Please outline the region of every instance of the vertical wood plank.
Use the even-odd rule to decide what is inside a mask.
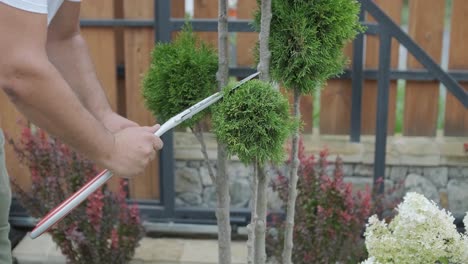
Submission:
[[[126,102],[127,117],[141,125],[151,126],[155,124],[155,117],[145,108],[143,99],[141,93],[141,76],[146,72],[149,67],[151,58],[150,55],[154,45],[154,31],[150,28],[124,28],[124,35],[125,80]],[[159,170],[158,157],[156,160],[150,164],[142,175],[138,175],[130,180],[129,184],[130,192],[130,197],[136,199],[159,199]],[[123,0],[124,14],[124,18],[129,19],[153,19],[154,15],[154,0],[141,0],[137,1],[129,0]]]
[[[247,32],[245,33],[237,33],[236,53],[237,53],[236,60],[237,58],[237,66],[242,67],[252,67],[256,68],[254,57],[254,47],[258,40],[258,32]],[[237,7],[237,14],[239,19],[253,19],[254,11],[258,9],[257,5],[256,0],[239,0]]]
[[[194,3],[194,18],[198,18],[207,19],[207,18],[216,19],[218,16],[218,1],[214,0],[195,0]],[[203,40],[211,45],[217,50],[218,46],[218,39],[217,32],[200,32],[196,34]]]
[[[468,1],[464,0],[453,0],[451,30],[451,37],[449,53],[449,69],[460,70],[468,70],[468,54],[466,51],[466,44],[468,41],[468,20],[466,19],[468,16]],[[468,137],[468,111],[451,93],[447,91],[444,132],[445,136],[451,136]],[[468,91],[468,83],[466,82],[462,84],[463,88]]]
[[[361,132],[363,134],[375,134],[377,106],[376,102],[377,98],[378,84],[376,80],[365,80],[362,93]],[[365,65],[365,69],[377,69],[379,65],[379,45],[380,41],[378,36],[366,35],[366,53],[364,65]],[[401,13],[404,1],[400,0],[387,1],[383,0],[375,0],[376,4],[381,8],[392,18],[395,23],[400,24],[401,18]],[[396,97],[397,81],[391,81],[389,94],[388,125],[388,134],[393,135],[395,128],[396,106]],[[393,38],[392,42],[391,53],[391,68],[398,68],[399,46],[397,41]],[[369,16],[367,20],[375,23],[375,19]]]
[[[174,18],[185,18],[185,0],[171,0],[171,17]],[[179,33],[178,31],[174,31],[171,35],[172,40],[174,40],[177,36]]]
[[[320,134],[327,134],[344,135],[349,134],[350,129],[351,97],[351,80],[329,80],[324,88],[322,89],[320,99]],[[344,54],[351,59],[352,57],[352,43],[349,43],[344,49]],[[353,65],[351,61],[348,65],[349,66]]]
[[[171,0],[171,17],[176,18],[184,18],[185,14],[185,0]]]
[[[435,136],[436,134],[438,111],[439,89],[439,82],[434,82],[408,81],[405,90],[404,120],[403,131],[405,136]],[[445,1],[437,0],[411,0],[409,3],[409,34],[436,62],[440,63],[441,59],[442,41],[444,25]],[[408,57],[408,69],[419,69],[423,68],[412,55]]]
[[[116,65],[116,52],[115,33],[113,28],[93,27],[85,27],[81,29],[83,37],[86,39],[91,56],[99,79],[105,91],[109,101],[114,111],[117,111],[117,88]],[[110,19],[114,18],[114,0],[103,0],[99,1],[83,1],[81,5],[81,18],[90,19]]]
[[[27,124],[28,122],[26,118],[20,113],[10,101],[7,97],[4,92],[0,92],[0,127],[3,131],[5,135],[7,135],[16,141],[20,139],[21,132],[23,127],[16,122],[20,120]],[[30,190],[31,186],[31,179],[29,171],[26,166],[22,165],[19,161],[11,146],[5,138],[4,148],[7,170],[11,179],[15,179],[23,189]]]
[[[97,27],[81,27],[81,33],[87,43],[89,52],[97,73],[98,78],[107,96],[109,103],[114,111],[119,112],[118,105],[118,87],[116,70],[117,62],[117,56],[116,34],[115,29],[111,28]],[[115,17],[115,0],[104,0],[102,1],[82,1],[80,16],[83,19],[111,19]],[[118,187],[118,178],[114,176],[108,183],[109,188],[116,191]]]

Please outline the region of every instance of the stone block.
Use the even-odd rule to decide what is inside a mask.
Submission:
[[[186,161],[182,161],[179,160],[175,161],[175,168],[183,168],[187,167],[187,163]]]
[[[241,177],[239,178],[248,178],[252,176],[253,170],[250,166],[248,167],[243,164],[240,162],[231,162],[228,168],[228,172],[232,180],[233,179]]]
[[[204,161],[192,160],[187,162],[187,167],[192,168],[199,168],[203,162]]]
[[[216,189],[214,186],[210,186],[204,188],[202,196],[203,198],[203,206],[214,208],[216,207],[217,203]]]
[[[415,192],[419,193],[423,195],[427,198],[439,204],[440,204],[440,199],[438,191],[435,185],[429,180],[420,175],[412,173],[413,174],[408,175],[405,182],[405,191],[408,192]]]
[[[236,208],[243,208],[247,207],[251,198],[251,185],[249,180],[244,178],[238,178],[236,179],[231,179],[230,188],[231,207]],[[212,207],[216,207],[217,203],[216,189],[215,186],[209,186],[204,188],[202,196],[203,206]]]
[[[366,176],[371,177],[373,174],[373,167],[370,165],[361,164],[357,164],[354,169],[354,175],[359,176]]]
[[[461,170],[461,177],[466,178],[464,179],[468,179],[468,166],[466,167],[462,167]]]
[[[423,175],[423,167],[415,166],[409,166],[408,169],[408,173],[410,174],[414,174]]]
[[[354,172],[354,166],[351,164],[343,164],[343,172],[344,176],[352,176]]]
[[[432,183],[434,183],[436,187],[441,188],[446,188],[448,181],[448,168],[446,167],[427,167],[423,169],[424,177],[429,179]]]
[[[178,193],[183,193],[187,192],[198,193],[200,194],[202,191],[202,185],[198,169],[192,168],[187,168],[189,167],[185,168],[182,168],[176,169],[175,174],[176,179],[175,180],[175,192]]]
[[[448,175],[449,179],[452,179],[463,178],[462,172],[462,168],[457,166],[453,166],[448,168]]]
[[[448,184],[448,199],[449,207],[450,211],[454,214],[463,214],[468,211],[468,179],[451,179]]]
[[[205,165],[201,167],[200,168],[200,175],[203,187],[204,186],[212,186],[213,184],[213,183],[209,174],[209,172],[208,168],[205,163]],[[213,166],[211,167],[215,176],[216,176],[217,171]]]
[[[197,206],[201,205],[203,201],[200,193],[186,192],[184,193],[177,194],[177,198],[181,200],[186,206]]]
[[[247,206],[251,198],[251,185],[249,180],[244,178],[239,178],[235,179],[232,179],[230,186],[231,204],[232,207],[237,208],[243,208]]]
[[[400,182],[404,181],[406,178],[408,171],[408,167],[400,166],[392,166],[390,170],[389,176],[388,178],[398,184]]]

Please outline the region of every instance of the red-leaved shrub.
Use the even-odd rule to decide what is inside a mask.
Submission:
[[[366,221],[371,212],[371,193],[369,187],[364,191],[358,191],[353,194],[352,185],[343,181],[343,167],[342,160],[338,157],[336,161],[333,175],[327,175],[327,169],[329,165],[327,161],[328,153],[325,149],[320,153],[317,161],[313,155],[306,156],[301,141],[299,154],[300,164],[299,170],[298,193],[295,210],[293,262],[298,264],[305,263],[357,263],[366,257],[366,252],[362,235]],[[282,257],[284,221],[279,217],[272,217],[272,222],[268,232],[267,245],[267,255],[279,261]],[[282,201],[286,204],[288,195],[288,178],[280,173],[273,181],[273,189],[277,191]]]
[[[128,263],[131,259],[139,242],[144,235],[144,231],[139,218],[139,211],[136,205],[127,205],[126,200],[126,181],[121,179],[119,189],[115,194],[104,187],[98,190],[57,224],[48,231],[67,259],[67,263],[85,264],[100,263]],[[39,129],[33,131],[28,127],[24,127],[21,137],[19,141],[9,140],[21,162],[28,167],[32,178],[31,191],[26,191],[19,186],[16,181],[12,179],[12,186],[15,194],[27,211],[34,217],[40,218],[80,188],[98,172],[94,164],[69,148],[58,140],[48,136],[43,130]]]

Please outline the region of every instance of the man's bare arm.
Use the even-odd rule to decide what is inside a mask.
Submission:
[[[126,127],[132,126],[136,126],[137,124],[119,116],[112,110],[96,74],[95,68],[90,57],[87,45],[80,32],[79,21],[80,3],[65,1],[50,24],[48,30],[47,44],[46,46],[49,59],[55,66],[59,70],[61,74],[78,96],[80,100],[87,109],[111,131],[118,131]]]
[[[0,43],[0,87],[23,114],[34,123],[60,138],[73,147],[101,165],[123,176],[130,176],[142,171],[146,165],[155,155],[153,148],[157,149],[161,147],[161,142],[152,135],[156,128],[140,127],[128,128],[114,135],[107,130],[81,103],[64,79],[48,59],[45,48],[46,42],[47,27],[46,16],[19,10],[0,3],[0,36],[3,36]]]

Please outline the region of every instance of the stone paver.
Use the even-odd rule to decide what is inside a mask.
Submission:
[[[192,239],[170,238],[152,238],[144,237],[141,242],[135,253],[135,257],[131,264],[147,264],[151,263],[158,264],[210,264],[218,263],[218,251],[217,240],[213,239]],[[17,245],[13,252],[13,256],[18,260],[18,264],[65,264],[65,259],[48,234],[46,234],[34,240],[27,236]],[[246,246],[244,241],[232,241],[232,263],[237,264],[246,263]]]

